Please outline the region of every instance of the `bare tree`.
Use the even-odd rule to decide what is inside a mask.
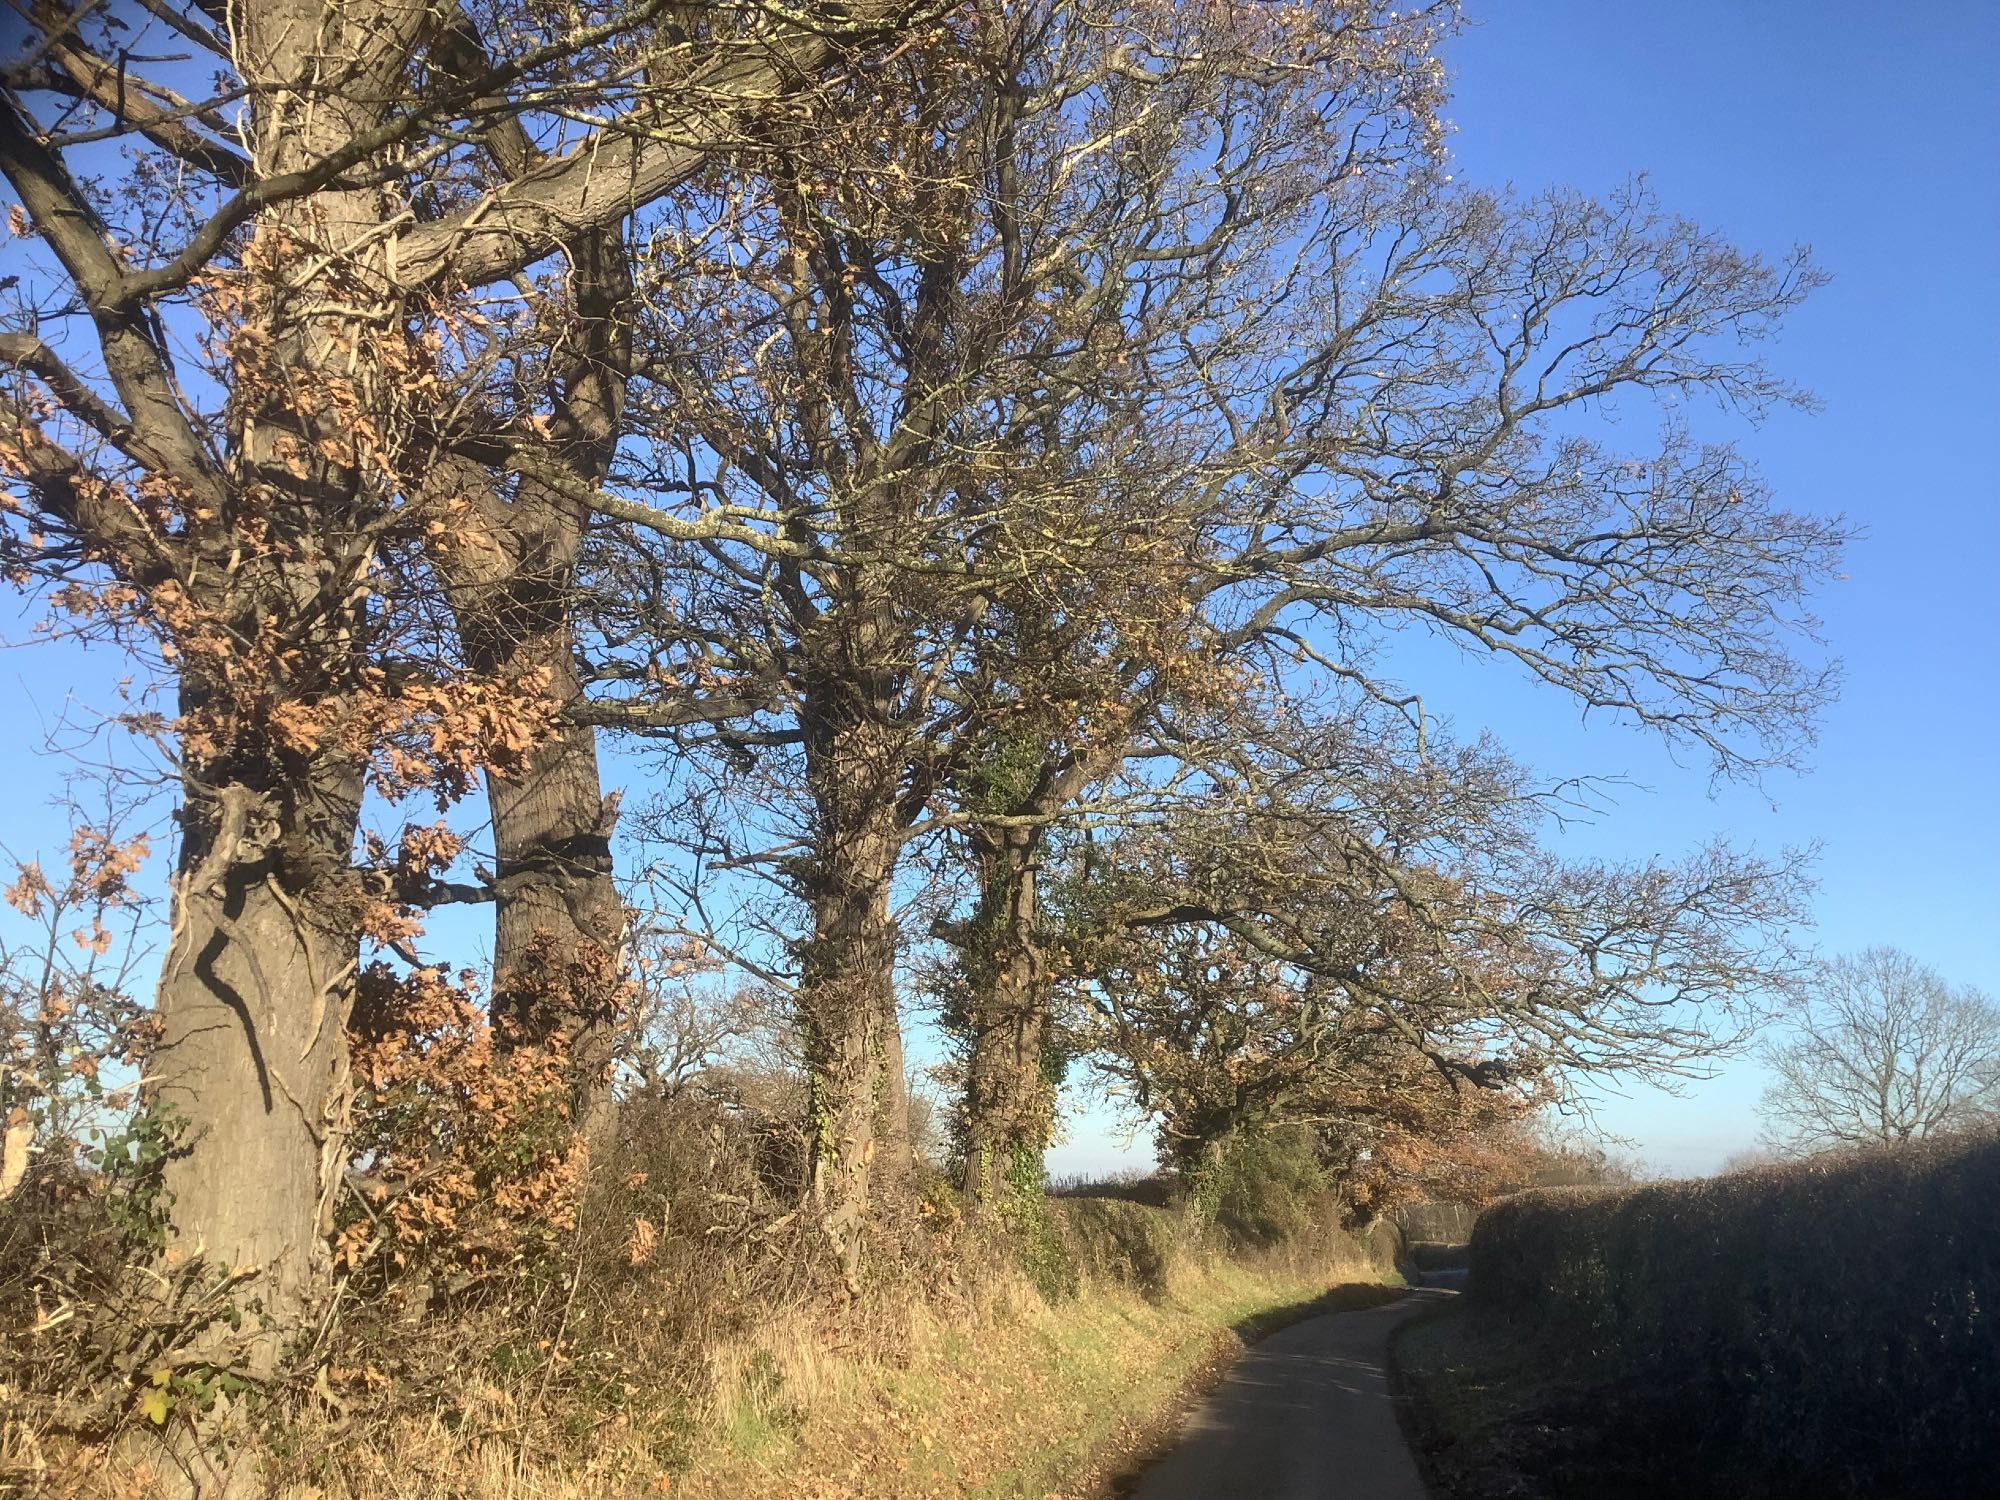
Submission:
[[[1197,199],[1175,199],[1174,158],[1156,168],[1177,238],[1143,213],[1092,227],[1094,262],[1144,285],[1145,315],[1103,333],[1118,354],[1103,378],[1145,414],[1148,496],[1163,526],[1182,526],[1187,552],[1152,587],[1186,605],[1188,644],[1206,659],[1209,688],[1258,680],[1304,696],[1338,683],[1421,716],[1419,693],[1380,674],[1371,648],[1388,632],[1417,627],[1526,672],[1586,705],[1705,752],[1725,776],[1796,762],[1832,679],[1794,651],[1813,626],[1802,604],[1843,540],[1840,523],[1780,510],[1736,451],[1692,443],[1673,408],[1696,392],[1753,410],[1797,395],[1741,349],[1765,336],[1819,277],[1802,256],[1773,267],[1663,212],[1636,187],[1599,201],[1559,192],[1523,201],[1451,187],[1414,140],[1375,139],[1392,161],[1322,156],[1325,175],[1287,160],[1285,211],[1311,227],[1277,243],[1261,242],[1254,213],[1209,223]],[[991,778],[960,776],[947,783],[981,869],[982,908],[954,930],[982,987],[958,1003],[976,1049],[967,1135],[1032,1149],[1049,989],[1034,934],[1039,829],[1081,818],[1130,756],[1159,765],[1177,718],[1142,662],[1101,647],[1084,669],[1125,684],[1124,701],[1050,737],[1039,766],[1011,768],[1016,800],[998,807]],[[1705,854],[1680,869],[1527,871],[1553,901],[1515,892],[1558,941],[1592,942],[1593,909],[1617,912],[1611,946],[1639,956],[1649,920],[1680,930],[1671,944],[1691,966],[1701,908],[1731,924],[1789,899],[1757,895],[1750,869]],[[1658,446],[1622,451],[1605,446],[1591,408],[1611,401],[1661,404]],[[1697,1027],[1658,1032],[1636,986],[1600,1060],[1637,1057],[1648,1034],[1679,1050],[1700,1041]],[[1236,180],[1253,205],[1285,147],[1240,161]],[[1016,653],[1027,669],[995,672],[1028,699],[1048,661]],[[975,1192],[990,1146],[967,1166]]]
[[[1823,963],[1811,979],[1806,1004],[1789,1035],[1767,1046],[1762,1057],[1775,1076],[1759,1104],[1767,1143],[1789,1152],[1853,1145],[1909,1141],[2000,1119],[2000,1007],[1975,987],[1953,985],[1930,967],[1898,949],[1878,947]]]
[[[1119,5],[1093,11],[1059,4],[979,9],[979,25],[907,51],[870,84],[903,104],[886,115],[867,99],[777,136],[786,147],[765,191],[718,191],[705,234],[659,241],[633,405],[647,420],[654,467],[590,502],[642,540],[626,578],[606,634],[645,644],[619,683],[652,685],[629,707],[607,702],[603,721],[642,724],[706,683],[765,684],[758,721],[721,738],[723,751],[776,770],[786,812],[764,849],[732,845],[730,868],[772,872],[806,915],[782,949],[815,1076],[814,1190],[850,1261],[876,1176],[893,1175],[909,1154],[885,1129],[902,1117],[893,971],[900,940],[889,898],[905,849],[928,832],[1018,816],[1010,806],[940,809],[940,789],[993,743],[993,722],[1040,712],[1047,683],[1012,682],[1001,704],[968,687],[997,609],[1021,620],[1091,596],[1074,581],[1150,559],[1168,585],[1101,595],[1172,612],[1186,539],[1158,503],[1188,489],[1163,482],[1136,506],[1155,396],[1183,403],[1193,364],[1180,336],[1232,316],[1232,287],[1213,278],[1218,258],[1270,249],[1305,225],[1299,206],[1329,162],[1377,164],[1390,142],[1424,130],[1436,92],[1427,7],[1402,17],[1375,3],[1296,7]],[[997,882],[1017,878],[1030,849],[992,850]],[[1073,745],[1074,710],[1045,732]],[[1182,472],[1198,460],[1165,443]]]
[[[1368,1150],[1395,1141],[1413,1155],[1459,1142],[1453,1138],[1523,1115],[1538,1103],[1538,1078],[1524,1069],[1505,1075],[1505,1085],[1485,1089],[1472,1082],[1481,1062],[1470,1050],[1456,1058],[1457,1071],[1439,1066],[1405,1041],[1379,1011],[1334,981],[1275,962],[1221,926],[1188,924],[1149,932],[1126,948],[1127,958],[1087,986],[1077,1036],[1097,1073],[1157,1121],[1159,1153],[1190,1184],[1212,1169],[1227,1144],[1237,1135],[1291,1123],[1314,1126],[1324,1154],[1347,1173]],[[1371,939],[1354,932],[1351,941],[1384,950],[1397,940],[1395,925],[1384,921]]]
[[[982,908],[951,928],[967,977],[957,1012],[971,1041],[968,1184],[980,1193],[981,1162],[1034,1151],[1049,996],[1034,913],[1038,837],[1164,738],[1154,710],[1162,648],[1196,658],[1219,696],[1254,682],[1307,696],[1333,682],[1420,711],[1370,664],[1372,643],[1412,624],[1513,664],[1593,707],[1707,751],[1724,773],[1791,762],[1807,739],[1829,676],[1793,654],[1808,588],[1829,569],[1842,528],[1777,508],[1735,451],[1692,443],[1671,408],[1700,392],[1754,411],[1797,394],[1746,353],[1819,279],[1802,256],[1772,266],[1661,212],[1643,191],[1514,199],[1452,186],[1435,151],[1437,7],[1134,7],[1088,14],[1032,6],[900,59],[879,87],[907,95],[893,118],[833,113],[791,143],[766,192],[717,191],[707,234],[660,238],[643,284],[657,347],[638,362],[652,471],[619,476],[588,503],[642,540],[606,634],[648,644],[605,676],[635,701],[601,705],[605,723],[641,723],[705,688],[749,685],[766,708],[720,743],[806,791],[763,850],[733,841],[723,863],[778,872],[811,914],[792,952],[828,1101],[819,1190],[843,1224],[859,1222],[878,1133],[868,1114],[895,1037],[888,893],[904,851],[928,831],[965,830]],[[1534,921],[1645,960],[1639,928],[1592,933],[1593,905],[1691,933],[1698,908],[1746,915],[1761,899],[1719,861],[1691,861],[1681,873],[1526,869]],[[1592,408],[1616,400],[1663,404],[1664,435],[1636,453],[1607,447]],[[1175,630],[1117,635],[1135,598],[1165,611]],[[880,160],[827,144],[859,124],[880,135]],[[1093,598],[1117,599],[1103,631],[1089,616]],[[1142,586],[1092,591],[1121,568]]]
[[[1182,1068],[1228,1106],[1202,1105],[1217,1120],[1312,1103],[1350,1036],[1365,1035],[1376,1058],[1390,1042],[1414,1065],[1492,1090],[1541,1081],[1544,1096],[1592,1072],[1684,1076],[1742,1039],[1797,965],[1782,931],[1802,891],[1796,861],[1755,862],[1713,848],[1685,861],[1624,867],[1557,861],[1538,847],[1541,804],[1518,769],[1484,744],[1458,749],[1432,740],[1424,756],[1386,732],[1382,713],[1265,724],[1261,743],[1206,746],[1205,786],[1110,836],[1070,841],[1063,866],[1044,884],[1065,937],[1066,983],[1092,1021],[1084,1028],[1112,1071],[1167,1080]],[[1194,1140],[1216,1133],[1199,1124],[1172,1127]]]

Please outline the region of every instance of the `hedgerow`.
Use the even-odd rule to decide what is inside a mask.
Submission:
[[[2000,1134],[1811,1159],[1707,1180],[1618,1189],[1550,1188],[1517,1195],[1481,1215],[1471,1239],[1471,1294],[1476,1304],[1531,1319],[1546,1337],[1689,1426],[1673,1435],[1675,1446],[1755,1454],[1761,1467],[1786,1473],[1795,1493],[1856,1495],[1984,1493],[2000,1466]]]

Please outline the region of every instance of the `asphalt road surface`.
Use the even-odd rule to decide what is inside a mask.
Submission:
[[[1426,1493],[1397,1421],[1387,1381],[1387,1347],[1390,1332],[1409,1316],[1455,1293],[1427,1286],[1393,1303],[1362,1311],[1321,1315],[1287,1327],[1243,1353],[1217,1390],[1188,1415],[1179,1444],[1141,1479],[1133,1500],[1424,1500]]]

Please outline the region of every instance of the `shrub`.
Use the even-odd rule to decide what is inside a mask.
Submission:
[[[1785,1472],[1798,1491],[1858,1495],[1971,1493],[2000,1469],[2000,1243],[2000,1137],[1988,1135],[1813,1159],[1709,1180],[1625,1189],[1549,1189],[1520,1194],[1481,1215],[1471,1241],[1471,1292],[1476,1303],[1527,1316],[1583,1356],[1674,1398],[1683,1441],[1738,1448]]]
[[[1169,1211],[1121,1199],[1073,1197],[1051,1203],[1075,1264],[1086,1275],[1129,1285],[1153,1300],[1164,1296],[1171,1264],[1180,1247],[1177,1221]]]
[[[1325,1217],[1330,1203],[1330,1182],[1310,1133],[1303,1128],[1289,1127],[1238,1135],[1229,1141],[1205,1186],[1214,1206],[1214,1224],[1230,1243],[1243,1248],[1267,1248],[1314,1231]]]

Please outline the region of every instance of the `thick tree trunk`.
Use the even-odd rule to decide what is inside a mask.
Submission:
[[[1012,1192],[1041,1193],[1042,1159],[1052,1128],[1056,1083],[1048,1060],[1051,1014],[1050,974],[1037,935],[1039,915],[1036,867],[1041,830],[1012,828],[977,834],[975,844],[981,875],[981,899],[961,944],[965,992],[959,1024],[968,1039],[962,1127],[962,1185],[968,1210],[976,1213],[1004,1203]]]
[[[617,805],[602,792],[594,727],[560,724],[517,765],[489,769],[487,781],[496,850],[494,1011],[516,1038],[543,1043],[560,1033],[569,1048],[573,1119],[593,1147],[606,1145],[614,1133],[611,1073],[624,975],[622,946],[627,914],[614,878],[611,840]],[[470,666],[485,676],[541,682],[536,690],[565,708],[583,698],[574,655],[572,593],[585,516],[576,499],[526,478],[505,498],[485,471],[454,463],[440,470],[472,503],[480,534],[441,556]],[[572,248],[571,316],[551,356],[552,457],[574,484],[587,489],[601,483],[619,443],[630,356],[630,279],[622,239],[616,229],[587,236]]]
[[[401,327],[399,290],[383,268],[379,229],[399,207],[383,189],[337,187],[282,202],[257,218],[242,289],[245,335],[233,341],[224,509],[189,522],[185,600],[209,623],[196,640],[227,636],[237,648],[190,652],[181,694],[185,782],[171,937],[159,991],[160,1052],[151,1069],[150,1099],[179,1122],[179,1145],[165,1168],[173,1251],[238,1271],[257,1268],[233,1300],[249,1317],[246,1362],[267,1371],[328,1289],[324,1233],[345,1159],[346,1029],[364,901],[351,867],[362,784],[361,748],[345,739],[368,648],[366,562],[353,545],[389,498],[404,365],[378,357]],[[251,151],[260,178],[308,169],[382,120],[424,19],[421,7],[366,0],[260,0],[234,11],[232,37],[252,110]]]
[[[966,1073],[960,1122],[961,1180],[968,1210],[975,1214],[1007,1201],[1011,1189],[1029,1194],[1039,1211],[1043,1156],[1052,1134],[1060,1060],[1052,1053],[1054,978],[1041,940],[1038,869],[1051,822],[1094,780],[1110,771],[1122,757],[1123,736],[1110,731],[1128,726],[1137,711],[1136,701],[1124,707],[1124,726],[1108,720],[1095,748],[1044,761],[1025,788],[961,787],[974,806],[988,804],[999,790],[998,809],[1023,822],[1002,826],[974,824],[969,835],[981,891],[972,919],[953,937],[960,955],[960,1012],[951,1019],[966,1048]]]
[[[894,983],[896,936],[891,910],[891,888],[902,840],[903,820],[893,793],[870,772],[882,762],[883,731],[852,724],[830,736],[829,754],[817,763],[813,777],[823,829],[810,891],[813,931],[801,947],[798,1010],[805,1036],[809,1084],[810,1189],[851,1283],[856,1278],[867,1222],[878,1190],[892,1190],[908,1178],[911,1162],[901,1041]]]
[[[573,1120],[594,1148],[607,1144],[613,1125],[610,1078],[622,980],[622,942],[627,913],[614,879],[611,837],[617,806],[601,792],[595,732],[591,727],[560,726],[533,750],[518,769],[487,775],[496,849],[495,1012],[525,1040],[538,1043],[560,1028],[569,1049]],[[508,666],[540,665],[550,673],[550,690],[564,703],[579,697],[566,625],[515,645]]]
[[[360,771],[351,765],[330,767],[299,784],[238,764],[228,769],[196,765],[186,774],[173,932],[159,987],[160,1046],[150,1066],[150,1099],[175,1137],[165,1170],[174,1259],[199,1257],[211,1268],[250,1273],[235,1300],[254,1310],[241,1359],[261,1375],[274,1369],[285,1336],[310,1318],[327,1283],[327,1229],[341,1172],[348,1087],[346,1027],[355,973],[357,895],[349,870],[361,793]]]
[[[1202,1133],[1194,1138],[1175,1142],[1174,1152],[1182,1209],[1195,1223],[1205,1227],[1214,1221],[1220,1204],[1221,1188],[1220,1175],[1231,1144],[1239,1127],[1232,1121],[1213,1120],[1204,1122]]]

